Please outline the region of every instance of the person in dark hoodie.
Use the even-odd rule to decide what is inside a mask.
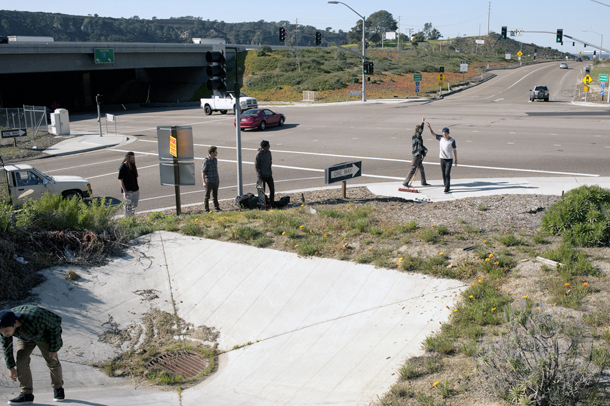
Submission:
[[[413,155],[411,170],[403,182],[403,186],[409,187],[417,169],[419,169],[421,180],[421,186],[426,186],[430,185],[426,181],[424,168],[423,164],[423,160],[429,150],[423,145],[422,133],[424,128],[425,116],[423,116],[421,125],[416,126],[414,135],[412,137],[412,157]]]
[[[272,156],[270,150],[270,143],[264,139],[260,144],[260,148],[257,152],[255,159],[255,168],[257,175],[257,185],[262,187],[265,191],[265,184],[268,185],[270,194],[269,199],[273,208],[274,204],[275,193],[274,182],[272,175]]]

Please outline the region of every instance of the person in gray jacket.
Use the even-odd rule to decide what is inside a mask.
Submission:
[[[274,204],[274,199],[275,195],[274,182],[272,175],[272,156],[270,150],[270,143],[264,139],[260,144],[260,148],[257,152],[255,160],[255,168],[257,175],[257,186],[261,186],[265,191],[265,184],[268,185],[270,194],[269,199],[273,208]]]
[[[424,128],[425,116],[423,116],[421,125],[416,126],[414,135],[412,137],[412,157],[413,155],[411,170],[403,182],[403,186],[409,187],[417,169],[419,168],[421,179],[421,186],[425,186],[429,185],[426,181],[424,168],[423,164],[423,160],[429,150],[423,145],[422,133]]]

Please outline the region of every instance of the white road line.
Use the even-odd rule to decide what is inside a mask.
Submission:
[[[488,99],[496,96],[510,89],[521,81],[525,79],[525,78],[533,73],[537,72],[537,71],[548,67],[549,66],[544,66],[542,67],[531,72],[530,72],[514,83],[510,86],[495,94],[487,97],[483,99]]]
[[[499,170],[519,172],[553,174],[575,176],[580,176],[599,177],[599,174],[591,174],[551,171],[513,168],[493,167],[473,165],[466,165],[460,164],[461,167],[492,170]],[[406,163],[410,163],[412,161],[406,160],[384,158],[364,157],[339,155],[309,153],[302,153],[308,155],[332,156],[336,157],[351,158],[365,160],[377,160]],[[273,164],[273,168],[280,168],[319,172],[323,172],[324,169],[298,167]],[[362,176],[390,179],[404,179],[404,178],[376,175],[362,174]],[[143,152],[142,153],[132,150],[134,153],[154,156],[159,154]],[[429,165],[440,166],[440,163],[432,162],[424,162],[424,164]],[[278,153],[282,152],[300,154],[299,152],[289,151],[282,151],[274,150],[272,151]],[[219,162],[226,162],[235,163],[238,161],[232,160],[224,160],[218,159]],[[254,165],[254,162],[242,161],[242,164]],[[126,150],[111,149],[109,150],[120,152],[129,152]],[[195,160],[203,160],[204,158],[195,157]],[[229,149],[235,149],[235,147],[222,147]]]
[[[493,101],[496,102],[504,100],[504,98],[500,98],[495,100]]]
[[[111,163],[120,161],[122,162],[124,158],[120,158],[118,159],[110,160],[93,163],[89,164],[73,166],[74,167],[63,168],[46,171],[44,172],[49,173],[57,172],[59,171],[72,170],[76,168],[80,168],[85,167],[98,165],[103,164]]]

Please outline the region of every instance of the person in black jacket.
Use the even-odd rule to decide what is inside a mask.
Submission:
[[[138,173],[135,161],[135,154],[132,152],[127,152],[119,170],[118,179],[125,199],[124,203],[125,217],[134,216],[139,200],[139,196]]]
[[[257,175],[257,185],[263,188],[264,192],[265,184],[268,185],[270,194],[269,198],[272,208],[274,205],[274,201],[275,193],[274,182],[272,174],[272,158],[270,150],[270,143],[264,139],[260,144],[260,148],[257,152],[255,159],[255,168]]]
[[[411,169],[404,181],[402,186],[409,187],[417,169],[419,169],[421,180],[421,186],[426,186],[430,185],[426,181],[424,168],[423,165],[423,160],[429,150],[423,145],[422,133],[424,128],[425,116],[423,116],[421,125],[416,125],[414,134],[412,137],[412,153],[413,157]]]

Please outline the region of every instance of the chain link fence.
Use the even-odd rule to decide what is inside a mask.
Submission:
[[[0,108],[0,129],[27,129],[28,137],[36,137],[40,135],[48,133],[48,118],[50,111],[47,111],[47,108],[43,106],[34,106],[24,105],[23,108]]]

